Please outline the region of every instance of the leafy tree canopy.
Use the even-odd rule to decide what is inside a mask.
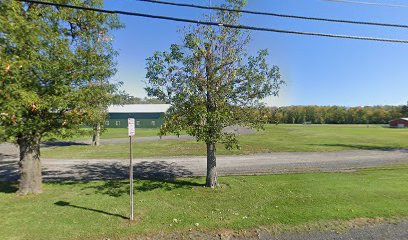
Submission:
[[[39,143],[41,138],[48,134],[64,134],[68,130],[77,128],[86,119],[92,119],[99,115],[102,107],[109,101],[107,96],[116,90],[117,84],[108,81],[116,72],[114,59],[117,53],[113,49],[109,34],[111,30],[122,27],[117,16],[79,10],[48,6],[32,3],[22,3],[10,0],[0,1],[0,124],[4,129],[5,138],[16,141],[20,146],[20,170],[22,178],[20,182],[20,193],[41,192],[41,168],[39,164]],[[103,0],[71,0],[62,2],[80,6],[103,7]]]
[[[0,5],[0,23],[1,29],[0,40],[1,68],[0,75],[1,79],[0,86],[0,124],[6,128],[6,137],[17,138],[33,136],[42,136],[48,133],[60,133],[68,129],[77,127],[86,118],[91,118],[97,114],[94,107],[99,104],[106,105],[107,99],[106,94],[115,90],[116,85],[107,81],[116,73],[114,58],[116,53],[113,49],[108,33],[112,29],[120,28],[121,24],[116,16],[84,11],[32,4],[26,4],[5,0]],[[104,1],[98,0],[90,0],[85,3],[81,1],[70,1],[71,4],[102,7]]]
[[[235,134],[222,131],[225,127],[234,125],[247,126],[254,128],[261,128],[268,119],[268,112],[261,100],[272,95],[277,95],[283,82],[277,66],[270,66],[267,62],[268,53],[267,49],[261,50],[254,56],[248,56],[246,51],[250,38],[249,33],[238,29],[196,25],[184,30],[182,43],[171,45],[170,50],[163,52],[155,52],[153,56],[148,58],[146,66],[147,72],[146,76],[148,80],[146,90],[149,95],[172,105],[167,114],[160,134],[174,133],[178,134],[182,130],[207,144],[207,186],[216,186],[215,157],[215,143],[224,143],[227,148],[239,147]],[[214,18],[222,24],[239,25],[240,14],[235,12],[217,11]],[[228,0],[222,7],[234,9],[241,9],[246,1],[238,0]],[[213,169],[211,174],[209,168]]]
[[[182,129],[187,130],[188,134],[196,136],[198,140],[210,143],[224,142],[231,148],[231,142],[235,142],[235,135],[221,131],[224,127],[235,125],[247,126],[258,128],[265,122],[267,115],[261,100],[271,95],[277,95],[282,83],[278,67],[267,64],[268,50],[259,50],[257,55],[247,57],[246,48],[250,40],[249,33],[240,30],[221,27],[217,28],[205,26],[194,26],[184,31],[184,40],[182,44],[174,44],[170,47],[170,51],[162,52],[155,52],[153,56],[147,59],[147,73],[148,85],[146,89],[148,94],[172,105],[162,128],[162,134],[173,132],[177,133]],[[240,14],[220,11],[215,15],[219,22],[227,24],[238,24]],[[223,7],[234,8],[241,8],[245,5],[243,1],[231,0]]]

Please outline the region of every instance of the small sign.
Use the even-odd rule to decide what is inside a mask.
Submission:
[[[128,118],[128,125],[129,145],[129,153],[130,161],[129,170],[130,190],[130,220],[133,221],[134,219],[134,208],[133,189],[133,169],[132,150],[132,136],[135,136],[135,119],[133,118]]]
[[[128,136],[135,136],[135,119],[133,118],[128,118]]]

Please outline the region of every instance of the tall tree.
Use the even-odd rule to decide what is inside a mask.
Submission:
[[[88,92],[85,94],[87,101],[86,101],[90,109],[87,113],[86,119],[84,119],[84,123],[92,127],[92,146],[100,146],[100,137],[102,133],[106,130],[105,126],[105,122],[108,116],[107,107],[115,102],[114,97],[118,89],[116,84],[110,84],[103,80],[99,81],[101,82],[93,83],[84,91]]]
[[[268,55],[267,50],[259,50],[256,56],[247,57],[246,48],[250,40],[249,33],[238,29],[197,25],[186,29],[184,33],[184,40],[182,44],[172,44],[169,52],[155,52],[153,56],[148,58],[146,67],[147,71],[146,77],[148,80],[146,90],[149,96],[155,97],[171,105],[161,129],[161,134],[174,133],[179,134],[180,130],[185,130],[199,141],[205,142],[207,147],[207,169],[206,186],[213,188],[218,185],[218,180],[216,166],[216,143],[224,143],[227,149],[239,147],[235,134],[223,131],[225,127],[234,125],[247,126],[259,129],[268,121],[268,111],[260,100],[272,95],[277,95],[282,82],[278,67],[268,65],[266,59]],[[222,24],[239,24],[240,14],[235,12],[217,11],[215,18]],[[227,0],[223,7],[234,9],[241,9],[244,5],[244,0]]]
[[[84,99],[89,109],[85,123],[92,127],[92,145],[97,146],[100,144],[100,135],[105,129],[105,125],[104,123],[107,117],[107,109],[114,101],[114,96],[118,91],[118,87],[123,83],[119,82],[115,84],[110,83],[109,79],[116,74],[116,63],[114,59],[117,53],[113,48],[111,42],[112,41],[106,29],[102,29],[98,32],[92,31],[88,32],[86,27],[85,31],[78,32],[81,34],[81,40],[76,45],[76,53],[81,61],[76,64],[83,66],[82,77],[88,81],[88,86],[85,90]]]
[[[40,139],[49,134],[60,134],[73,129],[77,129],[84,120],[94,114],[94,107],[89,104],[90,94],[95,92],[93,88],[95,81],[102,81],[107,85],[113,84],[106,79],[115,72],[113,61],[115,55],[110,42],[105,39],[109,37],[110,30],[122,27],[116,16],[50,6],[32,3],[28,4],[10,0],[0,1],[0,60],[0,125],[5,128],[5,137],[10,141],[14,141],[19,145],[20,153],[20,177],[18,194],[42,193],[42,183],[40,153]],[[103,7],[103,0],[89,0],[85,2],[78,0],[73,0],[69,3],[85,6],[98,7]]]

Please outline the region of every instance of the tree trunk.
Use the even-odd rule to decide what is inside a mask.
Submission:
[[[96,126],[95,128],[94,126],[93,132],[92,145],[95,146],[99,146],[100,144],[100,138],[101,126],[99,122]]]
[[[23,137],[18,139],[18,143],[20,151],[20,156],[19,167],[20,175],[19,186],[17,194],[22,195],[42,193],[42,178],[40,156],[40,138],[36,137],[33,141],[31,139]]]
[[[208,187],[213,188],[218,187],[218,176],[216,166],[216,148],[214,143],[207,143],[207,170],[206,183],[206,187]]]

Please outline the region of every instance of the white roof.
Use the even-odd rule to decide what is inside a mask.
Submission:
[[[408,118],[397,118],[399,119],[394,119],[390,121],[394,121],[401,120],[408,121]]]
[[[111,113],[164,113],[169,109],[170,105],[171,104],[128,104],[126,105],[112,105],[108,107],[108,112]]]

